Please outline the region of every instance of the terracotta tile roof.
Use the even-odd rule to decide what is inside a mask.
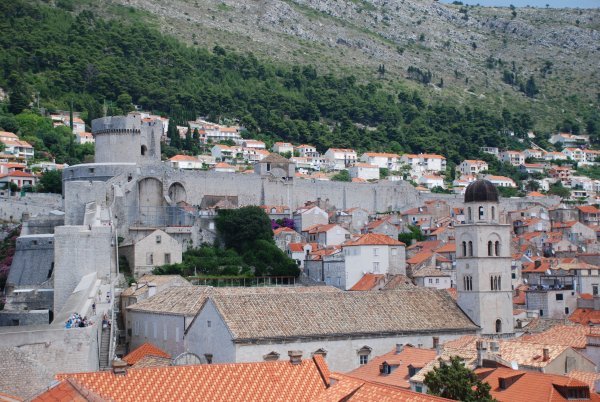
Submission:
[[[123,357],[123,360],[130,365],[134,364],[144,357],[149,356],[156,356],[170,359],[171,357],[170,355],[154,345],[150,343],[146,342],[130,353]]]
[[[557,325],[546,331],[537,334],[525,335],[519,338],[520,341],[525,342],[544,344],[553,344],[570,346],[577,349],[585,349],[587,344],[586,336],[590,334],[590,327],[581,325]]]
[[[362,380],[335,372],[333,376],[336,380],[335,384],[319,396],[314,402],[343,402],[424,402],[451,401],[443,398],[411,391],[407,389],[400,388],[393,386]]]
[[[426,250],[414,255],[414,256],[406,260],[406,263],[409,264],[413,265],[417,265],[426,261],[432,257],[435,254],[430,251]]]
[[[441,247],[436,249],[435,250],[436,253],[456,253],[456,243],[452,241],[447,243]]]
[[[364,163],[358,162],[352,165],[355,167],[368,168],[375,169],[379,169],[378,166],[366,163]]]
[[[577,206],[576,208],[583,213],[592,213],[599,214],[600,212],[599,208],[598,210],[595,206],[588,205],[584,205],[586,206]]]
[[[587,309],[583,308],[578,308],[573,311],[573,313],[569,316],[569,320],[572,322],[584,325],[596,325],[600,324],[600,310]]]
[[[359,237],[358,239],[344,243],[344,246],[351,246],[374,245],[402,246],[405,246],[405,244],[389,236],[382,234],[371,233],[367,233]]]
[[[448,273],[444,272],[441,270],[434,267],[424,267],[415,272],[413,272],[412,276],[415,277],[449,277],[452,276]]]
[[[389,218],[382,218],[384,219],[380,219],[369,222],[366,226],[366,229],[374,229],[378,227],[382,224],[389,221]]]
[[[348,373],[348,376],[367,381],[397,386],[404,388],[410,388],[409,379],[409,366],[416,368],[422,368],[432,360],[436,358],[436,351],[433,349],[425,349],[408,346],[404,346],[401,352],[397,353],[395,349],[387,353],[374,358],[366,364]],[[379,366],[385,362],[393,368],[390,374],[382,374]]]
[[[285,232],[298,234],[296,231],[288,227],[279,227],[273,231],[274,235],[278,235]]]
[[[199,162],[199,159],[193,156],[185,155],[175,155],[168,160],[171,161],[190,161]]]
[[[399,156],[398,154],[390,153],[383,153],[371,152],[367,152],[363,155],[366,155],[370,157],[375,157],[394,158],[399,158]]]
[[[228,296],[229,295],[270,294],[277,295],[288,293],[311,293],[342,292],[339,289],[331,286],[312,286],[308,287],[302,286],[257,287],[225,287],[215,288],[207,286],[194,286],[190,287],[175,287],[166,289],[147,299],[127,307],[128,310],[161,314],[195,316],[204,304],[209,295],[216,294]]]
[[[374,289],[386,276],[382,274],[378,274],[366,273],[349,291],[369,291]]]
[[[25,172],[19,170],[15,170],[11,172],[6,174],[0,175],[0,178],[9,177],[16,177],[33,178],[34,176],[33,174]]]
[[[140,368],[159,367],[170,366],[172,363],[172,359],[168,358],[151,355],[147,355],[138,360],[136,363],[131,366],[131,368]]]
[[[82,386],[77,380],[70,378],[61,381],[56,385],[32,399],[32,401],[39,402],[57,402],[61,401],[78,402],[99,401],[104,400],[96,394]]]
[[[388,280],[383,289],[384,290],[393,290],[408,289],[412,289],[416,288],[411,279],[405,275],[397,274],[391,276]]]
[[[367,180],[366,179],[358,178],[353,178],[350,180],[354,183],[367,183]]]
[[[355,150],[351,149],[335,148],[329,148],[330,151],[340,153],[355,153]]]
[[[566,387],[583,387],[588,388],[586,383],[564,376],[535,372],[515,370],[503,367],[493,369],[484,368],[475,370],[478,377],[491,386],[491,396],[500,401],[521,402],[549,402],[568,401],[569,399],[561,394],[560,390]],[[600,401],[600,397],[592,391],[589,399],[582,399],[595,402]],[[504,383],[510,385],[502,387],[500,382],[502,378]]]
[[[600,379],[600,373],[573,370],[567,374],[567,376],[574,379],[586,383],[590,387],[590,391],[593,392],[596,390],[596,384]]]
[[[310,359],[302,360],[300,364],[293,364],[288,361],[224,364],[197,365],[131,369],[124,375],[116,375],[110,371],[57,375],[59,379],[71,378],[76,380],[86,388],[106,399],[117,401],[189,401],[210,397],[210,401],[279,401],[284,400],[311,401],[320,396],[325,390],[326,386],[321,370],[326,364],[319,355]]]
[[[457,290],[456,288],[448,288],[446,289],[445,289],[455,301],[456,301],[458,297]]]
[[[541,193],[536,191],[534,191],[527,193],[527,196],[530,197],[544,197],[544,194]]]
[[[427,330],[436,331],[473,331],[477,328],[459,308],[447,292],[426,288],[416,288],[407,290],[372,292],[347,292],[267,294],[223,295],[214,294],[211,299],[227,326],[235,342],[254,340],[284,339],[302,337],[329,337],[346,336],[350,334],[378,334],[409,333]]]
[[[551,363],[566,350],[571,347],[566,345],[546,344],[527,342],[518,340],[499,340],[499,357],[506,362],[515,362],[520,366],[527,366],[533,368],[541,368],[546,366]],[[476,353],[476,341],[484,338],[479,338],[475,336],[467,335],[457,339],[447,342],[443,345],[444,351],[464,350]],[[543,349],[549,349],[549,359],[546,361],[543,360]]]
[[[307,244],[305,243],[289,243],[288,246],[287,245],[289,251],[294,252],[304,252],[304,246]]]
[[[439,240],[428,240],[426,241],[418,242],[412,245],[407,248],[409,250],[415,249],[428,250],[432,251],[441,246],[443,241]]]
[[[304,230],[306,232],[311,233],[309,234],[323,233],[328,231],[334,228],[335,227],[342,227],[337,224],[318,224],[311,226]]]
[[[171,284],[171,283],[175,286],[184,286],[189,287],[193,286],[191,283],[179,275],[156,275],[146,274],[138,279],[135,286],[131,286],[123,291],[121,294],[122,297],[137,296],[147,293],[149,284],[159,287]]]

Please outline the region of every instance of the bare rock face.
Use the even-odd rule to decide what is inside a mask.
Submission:
[[[591,87],[597,87],[597,62],[600,58],[600,10],[520,8],[514,9],[450,5],[428,0],[119,0],[112,1],[149,12],[163,31],[202,46],[221,45],[245,52],[249,51],[281,61],[314,65],[324,70],[369,71],[372,76],[380,64],[385,64],[387,75],[392,77],[405,76],[409,66],[432,71],[434,81],[444,80],[445,88],[454,87],[489,94],[500,91],[515,92],[501,81],[504,68],[513,69],[524,77],[534,74],[539,77],[541,68],[548,62],[552,63],[552,77],[559,80],[548,87],[547,97],[559,96],[566,91],[583,94]],[[491,68],[485,64],[490,57],[501,63]]]

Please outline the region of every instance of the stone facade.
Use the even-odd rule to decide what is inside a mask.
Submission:
[[[182,244],[165,232],[158,229],[133,244],[119,247],[119,253],[126,257],[133,274],[137,278],[152,271],[156,267],[167,264],[181,263],[182,259]]]

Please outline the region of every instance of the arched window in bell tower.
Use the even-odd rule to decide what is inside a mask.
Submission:
[[[463,241],[462,244],[462,256],[465,257],[467,256],[467,245],[466,241]]]
[[[492,206],[491,209],[491,219],[493,220],[497,219],[495,217],[495,206]]]
[[[493,256],[492,251],[493,253],[493,243],[492,241],[488,241],[488,256]]]
[[[474,242],[470,241],[468,243],[468,252],[469,256],[473,256],[473,243]]]
[[[472,221],[472,211],[471,207],[469,207],[467,208],[468,214],[468,221]]]
[[[502,323],[500,319],[497,319],[495,325],[496,334],[497,333],[501,333],[502,331]]]
[[[484,207],[482,206],[480,206],[478,210],[479,220],[482,220],[484,217]]]
[[[501,242],[497,241],[495,243],[495,255],[498,256],[500,255],[500,243]]]

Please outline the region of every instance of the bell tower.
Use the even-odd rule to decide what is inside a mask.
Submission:
[[[467,187],[464,200],[465,224],[457,225],[455,229],[457,263],[456,267],[457,281],[458,305],[481,329],[481,334],[485,336],[509,336],[514,333],[511,280],[510,225],[500,223],[499,208],[498,202],[499,198],[497,190],[492,183],[486,180],[477,180]]]

